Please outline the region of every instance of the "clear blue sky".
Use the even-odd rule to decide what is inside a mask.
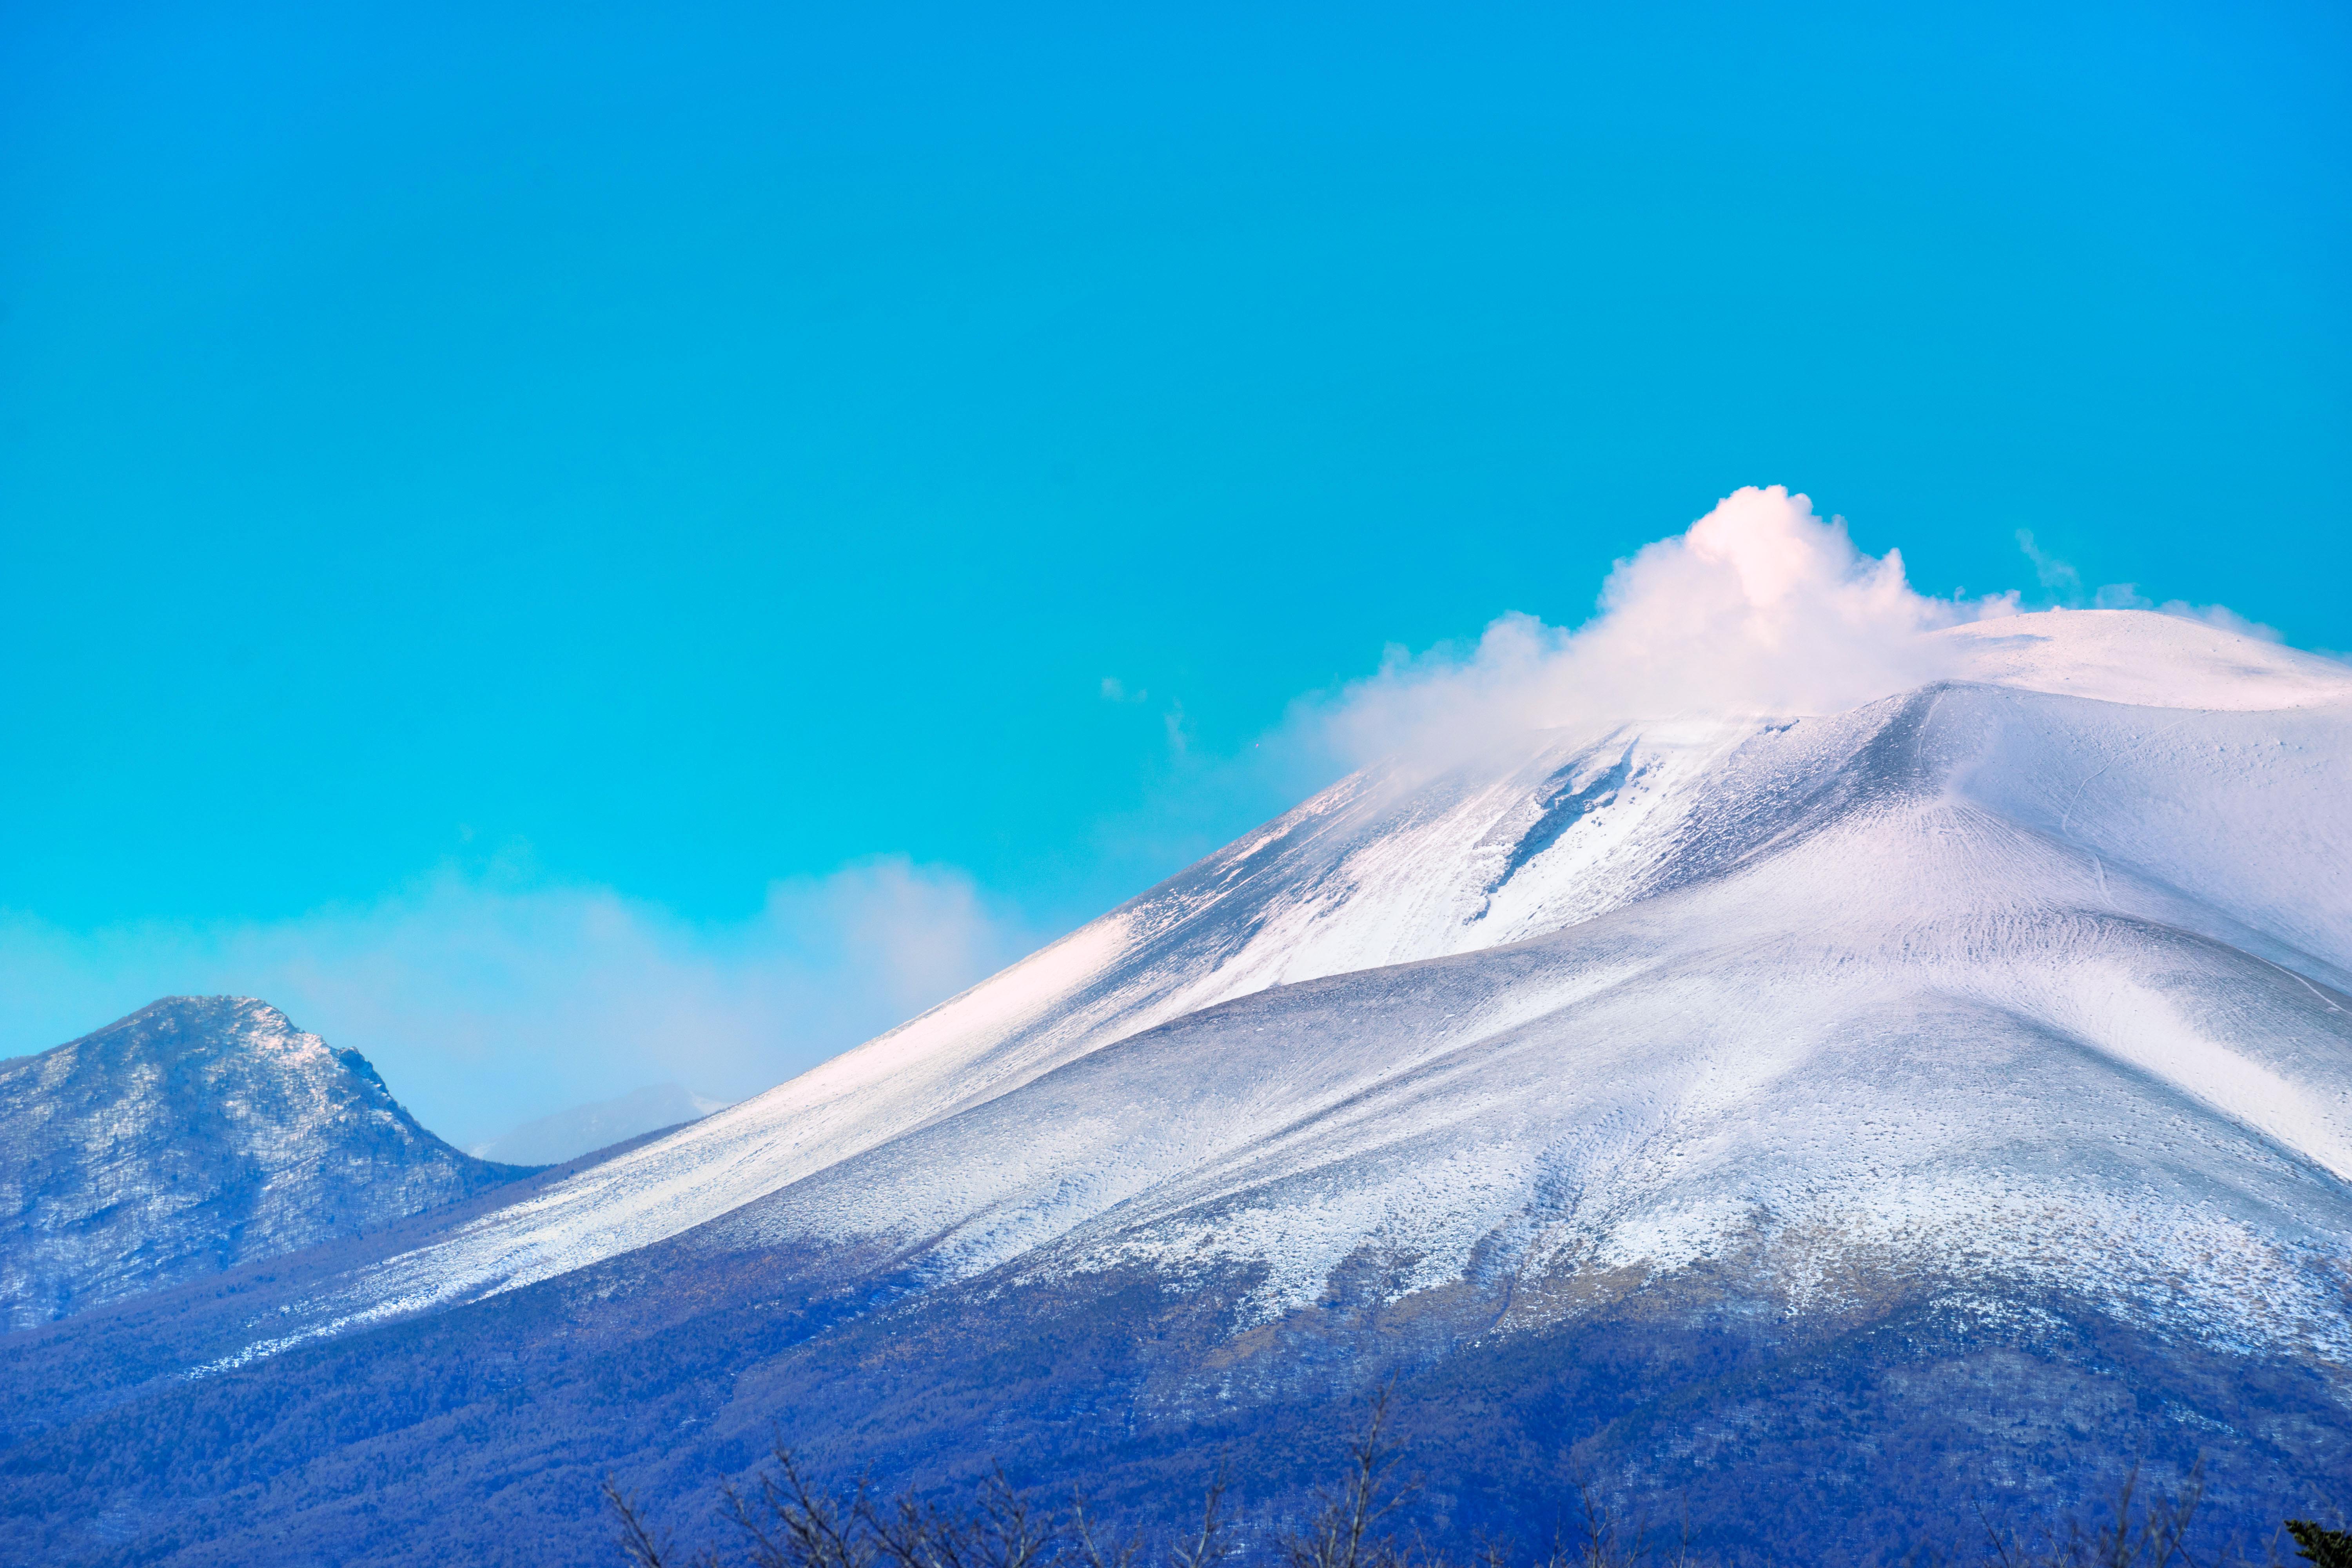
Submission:
[[[2306,647],[2352,647],[2346,509],[2352,301],[2352,16],[2336,4],[2070,6],[1329,5],[128,5],[26,1],[0,14],[0,904],[58,927],[291,918],[503,847],[526,846],[540,871],[717,921],[756,908],[768,883],[885,853],[958,867],[1050,927],[1172,870],[1173,848],[1106,851],[1105,829],[1165,795],[1175,704],[1193,757],[1242,751],[1297,696],[1514,609],[1579,620],[1613,558],[1680,528],[1739,483],[1789,483],[1936,592],[2034,586],[2019,527],[2100,582],[2233,606]],[[1211,810],[1200,834],[1246,826],[1247,801]]]

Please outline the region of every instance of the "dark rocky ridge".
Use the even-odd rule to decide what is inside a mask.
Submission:
[[[0,1312],[9,1329],[38,1325],[140,1292],[372,1230],[482,1193],[523,1173],[522,1169],[473,1159],[427,1131],[398,1103],[365,1058],[296,1028],[278,1009],[248,997],[172,997],[66,1045],[0,1067]]]

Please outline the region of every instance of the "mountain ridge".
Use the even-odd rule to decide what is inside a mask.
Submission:
[[[256,998],[178,996],[161,999],[98,1030],[45,1052],[0,1064],[0,1208],[13,1222],[0,1240],[0,1301],[10,1327],[26,1327],[153,1288],[375,1228],[387,1222],[487,1191],[523,1173],[467,1157],[418,1125],[361,1052],[336,1049]]]

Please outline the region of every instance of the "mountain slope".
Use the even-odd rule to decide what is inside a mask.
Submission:
[[[2352,799],[2341,781],[2352,747],[2352,671],[2215,628],[2139,612],[2065,612],[1979,624],[1945,634],[1955,670],[2016,683],[1956,679],[1839,716],[1630,723],[1598,734],[1557,734],[1426,777],[1360,774],[1139,899],[900,1029],[636,1155],[614,1161],[427,1253],[394,1261],[317,1313],[331,1322],[514,1287],[681,1232],[972,1108],[1141,1031],[1270,986],[1510,946],[1707,883],[1746,891],[1740,907],[1687,917],[1711,930],[1775,931],[1780,909],[1817,923],[1848,889],[1870,893],[1872,931],[2012,929],[2008,947],[1983,947],[1976,998],[2024,953],[2080,975],[2054,933],[2068,921],[2112,917],[2196,934],[2234,948],[2328,1017],[2341,1016],[2312,985],[2345,986],[2352,957]],[[2168,1082],[2228,1121],[2255,1100],[2316,1097],[2318,1120],[2287,1135],[2293,1156],[2343,1173],[2344,1112],[2336,1066],[2255,1089],[2192,1030]],[[879,1188],[868,1200],[877,1234],[907,1200]],[[2107,690],[2202,704],[2163,708],[2100,700]],[[1895,967],[1925,983],[1931,952],[1924,947]],[[991,1168],[1030,1169],[1034,1152],[1015,1146]],[[1965,943],[1937,963],[1966,969],[1980,953]],[[1502,1009],[1513,1018],[1542,1009],[1516,992]],[[971,1215],[928,1211],[927,1225],[966,1224]],[[1815,977],[1792,972],[1777,984],[1801,990]]]
[[[1295,1507],[1326,1411],[1392,1378],[1408,1410],[1433,1532],[1544,1531],[1565,1489],[1590,1479],[1627,1504],[1685,1509],[1703,1543],[1777,1562],[1885,1563],[1979,1502],[2026,1521],[2102,1500],[2135,1458],[2158,1480],[2201,1462],[2223,1525],[2309,1510],[2352,1479],[2352,677],[2339,666],[2186,621],[2121,612],[2023,616],[1946,632],[1941,678],[1839,714],[1657,719],[1545,735],[1433,770],[1360,774],[925,1017],[762,1096],[497,1208],[278,1284],[244,1273],[228,1297],[167,1293],[121,1313],[141,1380],[64,1419],[21,1426],[0,1473],[0,1510],[46,1522],[0,1561],[291,1562],[364,1546],[373,1560],[495,1562],[599,1561],[595,1479],[610,1470],[684,1519],[779,1426],[841,1474],[934,1485],[1000,1458],[1022,1479],[1145,1506],[1232,1454],[1253,1507]],[[127,1355],[90,1323],[0,1342],[15,1384]]]
[[[0,1306],[12,1328],[49,1321],[142,1290],[367,1230],[482,1192],[522,1173],[463,1155],[415,1124],[358,1052],[334,1050],[263,1003],[241,997],[179,997],[163,999],[103,1029],[37,1056],[0,1065]]]

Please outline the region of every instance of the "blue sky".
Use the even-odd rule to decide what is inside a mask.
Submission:
[[[590,947],[530,948],[532,921],[619,909],[669,969],[792,968],[723,1092],[804,1061],[1143,886],[1286,802],[1299,777],[1237,764],[1297,700],[1514,610],[1577,622],[1612,563],[1748,483],[1801,488],[1927,591],[2052,595],[2016,543],[2021,528],[2092,583],[2235,607],[2305,647],[2352,648],[2346,534],[2352,24],[2337,6],[1726,7],[435,5],[14,5],[0,18],[0,1050],[48,1045],[166,988],[271,984],[304,1022],[374,1052],[423,1110],[489,1121],[661,1076],[662,1011],[571,1079],[537,1017]],[[482,957],[485,919],[537,968],[527,984]],[[937,963],[874,957],[902,930]],[[473,1043],[447,1061],[418,1053],[435,1029]]]

